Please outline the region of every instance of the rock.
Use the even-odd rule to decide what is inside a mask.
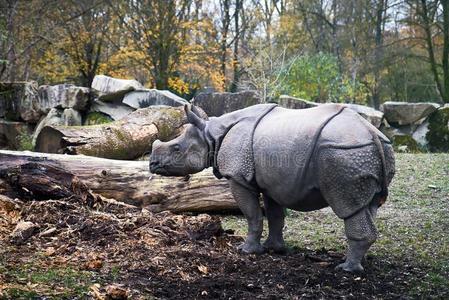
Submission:
[[[18,82],[6,83],[4,82],[0,83],[0,117],[3,117],[8,120],[15,121],[24,121],[30,123],[37,123],[41,117],[45,114],[40,108],[39,103],[38,90],[38,86],[36,82],[32,81],[30,82]]]
[[[382,122],[384,114],[380,111],[379,111],[367,106],[354,104],[343,104],[347,107],[355,111],[367,120],[377,128],[379,128]],[[317,103],[298,98],[293,97],[286,95],[281,95],[279,98],[278,103],[280,106],[291,109],[303,109],[315,107],[320,105],[320,103]]]
[[[13,231],[10,236],[10,242],[19,245],[25,243],[35,232],[38,228],[38,227],[35,223],[22,221],[18,223]]]
[[[123,103],[131,107],[136,109],[143,108],[155,105],[163,105],[176,107],[177,106],[181,106],[188,103],[186,100],[178,96],[167,90],[147,89],[149,90],[140,90],[127,93],[124,98]]]
[[[11,121],[7,121],[3,119],[0,119],[0,147],[4,147],[8,148],[12,150],[18,150],[23,148],[23,141],[22,137],[31,136],[33,131],[33,126],[29,124],[22,122]]]
[[[46,117],[42,119],[36,127],[35,131],[33,135],[33,139],[32,141],[33,147],[35,146],[37,137],[44,127],[49,126],[57,126],[61,125],[68,126],[78,126],[82,125],[81,118],[82,120],[81,114],[77,111],[71,108],[66,109],[64,110],[56,108],[52,108],[49,112]]]
[[[406,134],[402,135],[397,135],[393,136],[391,140],[392,140],[393,146],[396,151],[403,152],[407,152],[416,153],[420,152],[420,149],[417,142],[413,139],[411,135],[407,135]]]
[[[119,120],[123,118],[131,113],[136,109],[134,109],[130,107],[129,106],[116,103],[107,103],[99,100],[95,100],[92,105],[89,111],[90,112],[97,112],[108,115],[109,116],[114,120]]]
[[[315,107],[319,105],[319,103],[317,103],[294,97],[286,95],[281,95],[279,98],[278,103],[280,106],[291,109],[303,109],[308,108]]]
[[[428,131],[426,135],[426,138],[428,142],[428,147],[430,151],[435,152],[449,152],[449,106],[445,106],[432,113],[428,119],[429,125]]]
[[[138,81],[134,80],[118,79],[110,77],[103,75],[96,75],[92,83],[92,88],[99,92],[99,100],[106,101],[121,101],[126,93],[135,90],[143,89],[143,87]]]
[[[352,104],[345,104],[345,106],[355,111],[377,128],[380,128],[384,115],[382,112],[370,107],[362,105]]]
[[[69,84],[61,84],[53,86],[45,85],[39,87],[39,96],[40,108],[44,111],[48,112],[52,108],[72,108],[76,110],[81,111],[85,110],[88,104],[90,95],[90,89],[85,87],[80,87]]]
[[[417,129],[418,125],[407,125],[392,127],[385,119],[379,128],[381,132],[385,134],[391,141],[395,150],[401,152],[420,152],[425,146],[417,142],[413,136]]]
[[[63,125],[68,126],[81,126],[82,124],[82,117],[80,112],[72,108],[68,108],[64,110],[62,116],[63,121]]]
[[[435,103],[417,103],[395,102],[385,102],[381,107],[385,117],[390,124],[408,125],[409,124],[421,124],[427,116],[428,116],[439,108],[439,105]]]
[[[427,120],[425,121],[417,127],[417,129],[413,132],[412,137],[418,144],[421,148],[426,149],[428,145],[428,142],[426,136],[429,130],[429,123]]]
[[[204,110],[208,116],[218,116],[253,105],[262,103],[262,100],[258,97],[254,91],[243,91],[245,92],[231,93],[200,93],[192,100],[192,104],[198,106]]]

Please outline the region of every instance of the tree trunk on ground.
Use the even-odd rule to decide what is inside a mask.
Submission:
[[[146,208],[155,212],[166,210],[174,212],[215,212],[238,211],[238,207],[232,197],[227,181],[216,179],[210,169],[204,171],[186,178],[172,177],[163,177],[149,174],[147,161],[123,161],[84,156],[77,156],[26,152],[0,151],[0,193],[10,197],[29,198],[44,200],[60,196],[65,197],[70,196],[70,190],[80,186],[86,186],[93,193],[129,204]]]
[[[44,127],[37,137],[36,142],[35,151],[49,153],[81,154],[112,159],[135,159],[150,151],[152,142],[157,139],[168,140],[178,134],[182,126],[186,122],[185,115],[182,107],[147,107],[149,108],[140,109],[130,114],[125,118],[115,122],[99,125],[77,127],[79,126],[50,126]]]

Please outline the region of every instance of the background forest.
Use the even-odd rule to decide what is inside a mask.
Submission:
[[[274,99],[282,93],[319,102],[333,101],[367,104],[377,108],[383,101],[434,102],[449,102],[449,1],[443,0],[171,0],[0,0],[0,81],[36,80],[41,84],[54,84],[68,82],[89,87],[96,73],[122,78],[134,78],[149,87],[168,89],[188,99],[201,90],[230,91],[255,89],[267,100]]]

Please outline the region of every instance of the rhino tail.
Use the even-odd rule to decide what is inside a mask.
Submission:
[[[383,177],[381,183],[382,184],[381,191],[379,195],[379,206],[380,206],[385,203],[388,195],[388,184],[387,169],[385,155],[384,148],[382,142],[381,142],[379,137],[375,131],[370,127],[368,127],[368,129],[372,135],[373,139],[374,142],[378,150],[381,159],[382,173]]]

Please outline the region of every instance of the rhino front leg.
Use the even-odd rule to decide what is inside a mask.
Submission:
[[[254,253],[259,254],[264,252],[264,249],[260,243],[263,227],[263,220],[261,208],[259,202],[259,194],[249,190],[237,183],[231,180],[230,183],[231,190],[235,200],[246,218],[248,223],[248,230],[247,237],[244,243],[239,246],[239,250],[245,253]]]
[[[267,239],[263,245],[266,249],[274,251],[276,253],[283,253],[286,251],[285,244],[283,237],[283,232],[285,215],[284,208],[268,196],[264,195],[264,203],[266,215],[268,220],[269,234]]]
[[[374,223],[374,219],[377,211],[377,204],[374,200],[369,207],[366,207],[358,212],[354,215],[344,220],[345,224],[345,232],[348,239],[349,247],[345,262],[337,266],[337,269],[342,269],[351,272],[361,272],[365,269],[361,266],[361,262],[370,246],[377,240],[377,230]]]

